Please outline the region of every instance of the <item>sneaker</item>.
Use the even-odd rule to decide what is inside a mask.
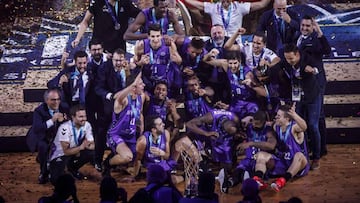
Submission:
[[[100,163],[95,163],[94,167],[98,172],[102,172],[103,168],[102,169],[102,164]]]
[[[72,175],[73,177],[79,180],[82,180],[86,177],[84,175],[77,170],[69,170],[69,171]]]
[[[103,162],[102,167],[103,171],[102,169],[102,175],[103,177],[107,177],[111,176],[110,171],[111,173],[111,167],[109,161],[111,157],[112,156],[108,156]]]
[[[279,178],[278,178],[271,184],[271,188],[277,192],[278,192],[284,187],[286,182],[285,178],[281,177]]]
[[[40,173],[38,177],[38,183],[41,184],[45,184],[49,181],[48,177],[49,176],[41,173]]]
[[[263,179],[257,176],[254,176],[253,178],[257,183],[259,187],[259,190],[263,190],[267,188],[268,186],[263,180]]]
[[[219,172],[218,176],[218,180],[220,184],[220,191],[223,193],[228,193],[228,188],[226,182],[226,176],[224,168],[223,170],[222,168]]]
[[[313,160],[313,161],[311,165],[311,170],[316,170],[320,168],[320,161],[317,159]]]

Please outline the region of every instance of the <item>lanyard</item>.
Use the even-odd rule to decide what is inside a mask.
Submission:
[[[149,55],[150,59],[150,64],[154,64],[154,55],[153,50],[150,45],[150,51]]]
[[[271,104],[270,95],[268,90],[267,85],[264,85],[265,90],[266,94],[266,97],[268,104]]]
[[[240,79],[241,81],[244,80],[244,70],[243,66],[240,65],[239,70],[239,77],[235,74],[237,73],[234,73],[232,74],[234,79],[239,82]]]
[[[119,25],[119,23],[115,16],[114,12],[113,11],[109,2],[107,1],[109,0],[105,0],[106,5],[109,13],[110,14],[115,25]],[[118,3],[116,0],[115,7],[116,15],[117,17]]]
[[[164,18],[162,18],[158,21],[157,19],[156,21],[155,8],[153,8],[152,11],[152,19],[154,23],[159,24],[160,24],[160,26],[163,34],[164,33],[165,33],[163,29],[164,23]]]
[[[225,19],[224,14],[224,8],[221,7],[220,10],[221,15],[223,24],[226,31],[227,29],[230,21],[231,11],[232,13],[232,8],[233,6],[231,2],[227,16],[227,19]]]
[[[253,62],[253,66],[254,68],[257,67],[257,66],[262,58],[263,58],[264,53],[264,49],[262,49],[262,51],[259,57],[259,60],[256,62],[254,54],[252,53]]]
[[[77,146],[80,146],[78,145],[82,143],[83,128],[82,127],[80,128],[79,137],[77,137],[76,129],[74,124],[72,121],[72,128],[74,136],[74,140]]]
[[[195,64],[194,66],[191,66],[193,70],[194,69],[198,68],[198,65],[200,61],[200,55],[198,55],[197,57],[196,55]],[[190,63],[191,59],[190,61],[190,56],[191,55],[187,54],[187,61],[189,61]]]
[[[151,147],[154,143],[153,142],[153,137],[152,133],[149,133],[149,142]],[[156,141],[155,146],[160,147],[161,139],[161,137],[163,136],[159,135],[157,140]]]
[[[290,136],[290,132],[292,124],[290,123],[287,127],[287,128],[284,135],[283,134],[281,127],[279,125],[279,135],[281,140],[285,142],[286,142],[286,139],[287,141],[289,134]]]
[[[140,108],[140,103],[137,97],[135,100],[136,100],[134,103],[131,97],[131,95],[128,95],[128,100],[129,98],[132,114],[133,114],[135,119],[138,119],[139,117],[139,110],[136,109],[139,108]]]

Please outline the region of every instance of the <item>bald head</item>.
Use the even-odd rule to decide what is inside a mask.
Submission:
[[[281,16],[281,13],[286,11],[287,1],[288,0],[274,0],[274,2],[273,7],[275,11],[278,16]]]

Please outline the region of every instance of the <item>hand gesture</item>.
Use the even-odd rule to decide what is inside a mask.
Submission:
[[[290,23],[291,19],[291,18],[286,11],[281,11],[280,16],[285,22]]]
[[[68,78],[66,74],[65,74],[61,76],[59,80],[59,86],[62,86],[64,84],[62,83],[67,83],[68,82]]]
[[[293,119],[296,114],[297,116],[296,110],[295,112],[296,108],[296,103],[294,102],[288,113],[288,115],[292,117]]]
[[[246,30],[245,28],[242,27],[238,28],[237,32],[236,33],[236,34],[241,35],[245,34]]]
[[[219,101],[217,102],[216,102],[214,106],[218,108],[227,110],[229,107],[229,105],[222,102],[223,101]]]
[[[214,138],[218,138],[219,137],[219,133],[215,131],[209,131],[211,132],[206,132],[206,136],[209,137]]]
[[[173,41],[175,40],[171,39],[173,38],[167,35],[163,35],[163,38],[165,42],[166,46],[171,46]]]
[[[143,54],[142,56],[141,54],[140,62],[139,60],[138,65],[142,66],[145,65],[149,64],[150,62],[150,58],[148,54]]]
[[[189,67],[186,67],[183,69],[183,73],[187,76],[191,76],[195,74],[193,70]]]
[[[74,39],[71,43],[71,45],[73,48],[77,47],[80,41],[79,39]]]
[[[209,54],[211,58],[216,58],[216,56],[220,53],[218,49],[214,48],[210,50]]]
[[[164,156],[165,154],[166,153],[162,150],[160,148],[151,146],[150,148],[150,152],[155,155],[158,156]]]
[[[63,122],[66,118],[66,114],[64,117],[64,114],[60,112],[57,112],[56,114],[55,112],[52,118],[53,122]]]

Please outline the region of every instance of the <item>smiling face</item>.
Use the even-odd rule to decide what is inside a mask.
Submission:
[[[154,90],[154,94],[155,98],[162,100],[165,100],[167,96],[167,86],[165,84],[159,83],[161,84],[157,84]]]
[[[289,121],[289,119],[286,115],[286,112],[282,111],[283,110],[278,110],[276,115],[275,117],[275,121],[276,125],[282,126],[286,126]]]
[[[228,9],[232,1],[233,0],[221,0],[221,4],[223,8]]]
[[[84,57],[79,57],[75,59],[75,63],[77,68],[80,73],[84,73],[86,71],[87,63],[87,58],[86,56]]]
[[[151,48],[156,49],[157,49],[161,46],[161,42],[162,38],[161,31],[158,31],[150,30],[148,38],[150,40],[150,44]]]
[[[313,24],[312,20],[310,19],[302,19],[300,26],[300,30],[302,35],[307,36],[308,36],[314,31]]]
[[[85,125],[87,119],[86,112],[85,110],[79,110],[81,111],[77,111],[75,115],[76,116],[72,116],[72,120],[76,127],[80,127]]]
[[[60,96],[58,92],[58,91],[53,90],[55,91],[50,91],[46,97],[45,100],[45,102],[47,105],[51,110],[55,110],[59,109],[59,106],[61,101]]]
[[[224,42],[225,36],[225,32],[223,27],[221,26],[213,26],[211,29],[211,37],[215,44],[220,45]]]
[[[262,37],[255,35],[254,35],[252,44],[253,50],[254,53],[256,54],[260,54],[264,48],[265,46],[265,44]]]
[[[158,6],[155,6],[156,17],[161,18],[166,16],[166,11],[167,13],[169,3],[168,0],[159,0],[158,2]]]

